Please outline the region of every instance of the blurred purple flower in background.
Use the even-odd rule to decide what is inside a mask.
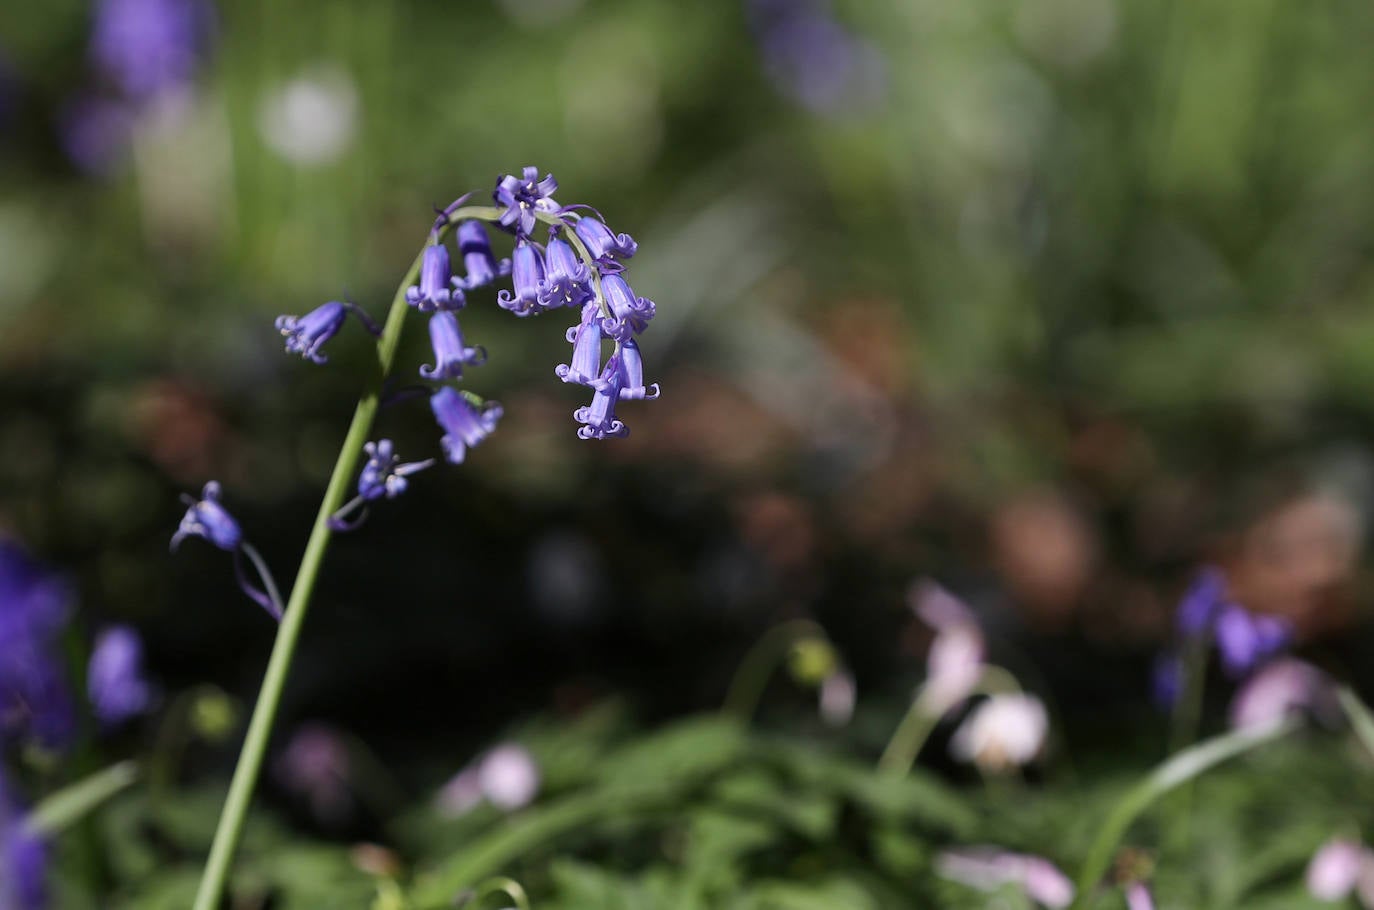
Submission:
[[[1155,905],[1149,889],[1144,883],[1134,882],[1127,886],[1125,893],[1128,910],[1155,910]]]
[[[72,700],[62,676],[56,640],[67,623],[70,593],[66,584],[57,576],[31,559],[16,543],[0,540],[0,737],[31,737],[45,747],[59,748],[68,742],[75,728]]]
[[[1334,685],[1327,675],[1312,665],[1293,658],[1283,658],[1271,662],[1247,680],[1238,691],[1230,707],[1230,723],[1237,728],[1256,728],[1273,725],[1294,714],[1313,714],[1320,720],[1333,718],[1338,712]]]
[[[1355,888],[1363,869],[1371,862],[1367,851],[1357,840],[1338,836],[1326,842],[1313,856],[1306,870],[1306,887],[1310,894],[1318,900],[1331,902],[1345,900]]]
[[[113,84],[125,98],[137,103],[188,84],[207,47],[212,27],[211,9],[200,0],[100,0],[96,7],[90,46],[90,57],[95,68]]]
[[[27,821],[9,787],[2,768],[0,768],[0,910],[40,910],[47,906],[45,884],[47,860],[47,848],[42,839],[28,829]]]
[[[275,772],[283,786],[306,799],[315,815],[322,821],[334,823],[342,821],[351,810],[352,798],[350,791],[351,762],[347,742],[337,730],[324,724],[312,723],[303,726],[294,734],[275,764]]]
[[[201,537],[222,550],[232,552],[237,551],[242,541],[242,532],[236,520],[220,503],[221,487],[217,481],[209,481],[204,486],[201,499],[197,501],[188,495],[181,497],[188,508],[169,545],[174,552],[183,540],[189,537]]]
[[[105,174],[111,172],[124,155],[133,132],[134,115],[130,108],[119,102],[95,96],[83,96],[66,103],[59,116],[59,136],[62,147],[70,160],[80,169],[93,174]]]
[[[1226,593],[1226,583],[1224,575],[1215,567],[1207,566],[1198,572],[1180,600],[1175,615],[1176,626],[1181,637],[1190,639],[1210,632],[1214,622],[1225,601]]]
[[[1222,608],[1215,621],[1216,642],[1223,666],[1233,678],[1243,677],[1285,648],[1291,640],[1291,625],[1281,617],[1253,614],[1237,604],[1229,604]]]
[[[132,628],[125,626],[115,626],[105,630],[98,636],[90,658],[87,679],[88,695],[95,715],[104,725],[115,725],[148,709],[152,699],[152,689],[142,675],[143,647],[140,638]]]
[[[886,78],[885,61],[874,45],[839,22],[822,0],[749,0],[748,11],[751,28],[756,36],[765,70],[777,89],[788,98],[815,113],[833,115],[856,112],[876,106],[884,94]]]

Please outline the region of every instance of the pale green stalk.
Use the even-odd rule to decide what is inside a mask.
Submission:
[[[747,653],[735,674],[723,705],[722,712],[742,723],[748,723],[757,708],[770,676],[782,663],[795,643],[806,638],[825,638],[824,630],[815,622],[807,619],[797,619],[772,627]]]
[[[956,706],[931,706],[926,697],[927,688],[923,685],[889,741],[877,764],[879,772],[904,776],[909,773],[925,743],[942,717]],[[960,703],[971,697],[981,694],[990,695],[1019,693],[1022,688],[1011,673],[994,665],[985,665],[976,685]]]
[[[1224,761],[1293,732],[1301,725],[1297,719],[1289,718],[1282,721],[1252,729],[1243,729],[1214,737],[1176,754],[1164,762],[1123,796],[1108,816],[1091,846],[1076,883],[1076,894],[1071,910],[1080,910],[1088,905],[1092,893],[1110,866],[1122,839],[1136,818],[1166,794]]]

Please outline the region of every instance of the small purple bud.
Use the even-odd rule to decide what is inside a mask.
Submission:
[[[1180,600],[1176,613],[1176,623],[1179,633],[1185,638],[1191,639],[1210,631],[1224,602],[1226,591],[1225,577],[1217,568],[1208,566],[1202,569],[1196,576]]]
[[[1185,669],[1182,659],[1178,654],[1165,653],[1157,656],[1152,667],[1152,699],[1157,707],[1166,711],[1171,710],[1177,702],[1183,690]]]
[[[435,358],[435,366],[425,365],[418,370],[421,376],[429,380],[458,379],[462,377],[464,366],[478,366],[486,361],[486,350],[479,346],[469,347],[465,345],[458,319],[454,312],[445,310],[436,312],[430,317],[429,330]]]
[[[551,197],[559,185],[552,175],[546,175],[542,180],[538,180],[538,168],[528,166],[523,169],[523,176],[506,175],[501,178],[493,194],[494,202],[506,207],[499,220],[504,227],[515,230],[518,236],[527,237],[533,230],[536,223],[536,212],[552,213],[560,208]]]
[[[602,277],[602,290],[613,316],[603,320],[603,331],[609,336],[623,342],[632,336],[642,333],[655,314],[656,307],[653,301],[636,295],[622,276],[613,274]]]
[[[549,309],[560,307],[578,307],[593,297],[589,271],[569,243],[561,238],[552,238],[548,244],[546,254],[546,271],[544,283],[540,287],[538,299],[542,308]]]
[[[543,311],[539,299],[545,273],[543,250],[538,244],[522,238],[517,244],[513,256],[513,292],[502,288],[497,297],[498,305],[522,317]]]
[[[96,716],[105,725],[117,724],[146,710],[152,700],[152,692],[142,673],[143,645],[137,633],[127,626],[114,626],[102,632],[97,639],[89,661],[87,680],[88,694]]]
[[[220,503],[221,489],[217,481],[209,481],[204,487],[201,500],[197,501],[188,496],[182,497],[189,507],[171,541],[170,548],[174,551],[186,537],[202,537],[215,546],[226,551],[237,551],[242,541],[242,535],[238,523]]]
[[[348,311],[345,304],[332,300],[301,316],[282,315],[276,319],[275,326],[286,339],[285,349],[289,353],[298,353],[317,364],[325,364],[329,360],[320,350],[322,346],[335,336],[343,325]]]
[[[631,258],[637,250],[637,244],[630,235],[624,233],[616,235],[599,219],[585,215],[574,224],[574,230],[586,247],[593,258],[599,260],[610,258],[625,259]]]
[[[462,258],[466,274],[463,279],[454,279],[454,283],[468,290],[489,284],[497,277],[509,274],[511,269],[510,259],[496,260],[484,225],[481,221],[469,220],[460,223],[457,229],[457,240],[459,252]]]
[[[647,387],[644,383],[642,357],[636,341],[629,339],[620,346],[621,370],[620,374],[621,386],[618,397],[622,400],[644,399],[649,400],[656,399],[660,393],[657,382]]]
[[[431,408],[440,426],[447,434],[440,440],[446,458],[450,463],[457,464],[464,462],[467,448],[477,445],[494,431],[503,411],[499,403],[482,401],[469,393],[461,393],[450,387],[444,387],[431,397]]]
[[[615,416],[615,404],[618,399],[621,386],[621,355],[618,351],[608,359],[599,379],[591,404],[574,411],[574,419],[584,425],[578,429],[579,437],[585,439],[600,439],[625,436],[629,433],[626,425]]]
[[[440,243],[428,246],[423,253],[419,284],[406,289],[406,299],[408,303],[423,312],[433,312],[437,310],[461,309],[465,302],[463,292],[453,287],[450,257],[446,246]]]
[[[396,455],[392,441],[387,438],[374,443],[370,441],[363,446],[368,459],[359,475],[358,490],[359,496],[367,502],[383,498],[394,498],[404,493],[408,485],[407,477],[429,467],[434,463],[433,459],[403,464]]]

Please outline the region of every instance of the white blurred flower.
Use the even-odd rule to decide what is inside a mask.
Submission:
[[[540,783],[540,773],[533,756],[524,748],[515,744],[504,744],[490,751],[482,760],[478,770],[483,796],[495,806],[508,811],[524,807],[536,797]]]
[[[1008,884],[1018,885],[1030,899],[1046,907],[1065,908],[1072,903],[1075,890],[1070,880],[1049,861],[1037,856],[1015,853],[987,847],[944,852],[936,858],[936,871],[943,877],[985,891],[994,891]]]
[[[978,683],[984,668],[985,644],[982,632],[972,612],[959,600],[937,584],[924,579],[913,586],[909,599],[913,610],[920,619],[937,631],[927,656],[927,678],[919,696],[927,713],[940,717],[968,698]]]
[[[1151,894],[1147,886],[1140,882],[1134,882],[1126,887],[1125,894],[1128,910],[1155,910],[1155,905]]]
[[[999,772],[1028,764],[1043,751],[1048,731],[1048,716],[1043,704],[1037,697],[1023,694],[1000,694],[991,697],[974,708],[955,733],[950,744],[951,754],[958,760],[975,763],[982,771]]]
[[[855,681],[851,674],[843,670],[837,670],[827,675],[819,688],[819,711],[823,721],[834,728],[846,725],[853,716],[857,696]]]
[[[1306,872],[1306,885],[1309,892],[1316,899],[1326,901],[1339,901],[1348,897],[1355,888],[1360,876],[1362,866],[1368,862],[1367,853],[1359,842],[1345,838],[1337,837],[1328,841],[1313,855]]]
[[[541,778],[537,764],[528,750],[514,743],[506,743],[493,748],[450,779],[440,790],[435,799],[437,810],[448,815],[462,815],[485,801],[502,810],[511,811],[527,806],[537,795]]]
[[[298,165],[317,165],[329,163],[339,158],[350,146],[355,136],[359,103],[354,81],[344,70],[333,66],[325,66],[303,74],[285,83],[263,99],[259,109],[258,126],[265,144],[280,156]]]
[[[1282,658],[1271,662],[1248,679],[1233,699],[1230,709],[1231,725],[1236,728],[1260,728],[1278,723],[1291,714],[1311,710],[1322,716],[1330,710],[1333,696],[1329,681],[1324,673],[1308,663],[1292,658]]]

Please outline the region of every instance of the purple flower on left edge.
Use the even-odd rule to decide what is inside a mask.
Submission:
[[[376,336],[382,331],[361,308],[352,303],[330,301],[302,316],[286,315],[279,316],[275,321],[276,328],[286,338],[285,349],[288,353],[298,353],[304,358],[321,365],[328,362],[327,356],[322,353],[322,347],[340,331],[349,313],[353,313],[370,333]]]
[[[46,872],[48,861],[48,849],[42,838],[30,829],[27,817],[22,811],[16,794],[12,793],[3,772],[0,767],[0,910],[43,910],[47,905]]]
[[[536,224],[536,212],[552,213],[558,211],[559,205],[551,198],[559,184],[551,174],[546,174],[542,180],[538,178],[538,168],[531,166],[524,167],[521,176],[505,175],[499,180],[493,195],[494,202],[506,208],[499,218],[501,225],[516,231],[519,236],[529,236]]]
[[[200,501],[183,494],[182,499],[189,507],[169,545],[174,552],[187,537],[203,538],[218,548],[230,552],[237,551],[242,543],[242,532],[237,522],[221,503],[221,486],[216,480],[205,483]]]
[[[63,675],[58,639],[68,620],[71,594],[65,581],[35,561],[17,544],[0,539],[0,742],[15,738],[30,738],[46,748],[60,748],[68,743],[75,731],[75,710]]]
[[[90,658],[87,677],[88,695],[96,717],[105,725],[114,725],[145,711],[152,702],[152,690],[143,675],[143,646],[140,638],[132,628],[125,626],[114,626],[103,631],[97,639]]]

